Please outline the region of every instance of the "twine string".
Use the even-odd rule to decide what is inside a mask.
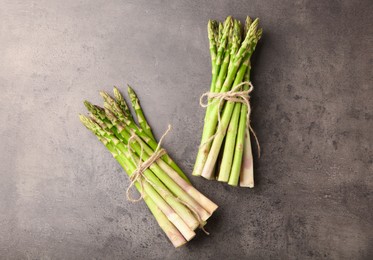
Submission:
[[[142,161],[144,149],[140,142],[141,149],[140,157],[137,163],[132,153],[130,152],[130,155],[132,160],[137,167],[130,177],[131,182],[126,191],[127,199],[132,202],[137,202],[144,198],[144,193],[143,180],[139,181],[140,178],[142,178],[149,183],[153,185],[151,181],[142,173],[146,170],[157,160],[165,154],[166,154],[166,150],[160,147],[165,137],[169,132],[171,130],[171,126],[169,125],[167,130],[162,136],[155,151],[146,161]],[[140,197],[135,199],[130,195],[130,191],[136,182],[138,180],[141,186]],[[127,146],[128,150],[131,151],[131,146],[130,146],[134,139],[138,138],[133,132],[130,138],[129,138]]]
[[[204,146],[212,141],[217,135],[219,131],[221,123],[221,117],[220,112],[222,108],[223,102],[224,100],[234,102],[238,102],[243,104],[247,106],[248,110],[246,117],[246,125],[254,136],[258,150],[258,155],[260,158],[260,147],[258,138],[250,123],[250,113],[251,115],[250,101],[249,103],[250,98],[249,94],[254,90],[254,87],[250,81],[244,81],[234,86],[230,91],[217,93],[213,92],[205,92],[200,98],[200,106],[205,108],[211,105],[214,102],[208,102],[209,99],[218,99],[218,131],[204,142],[200,147]],[[244,85],[249,85],[249,88],[246,90],[237,91]],[[207,102],[203,102],[205,98],[207,98]]]

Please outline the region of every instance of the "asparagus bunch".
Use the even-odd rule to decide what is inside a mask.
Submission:
[[[89,116],[80,115],[80,120],[106,147],[130,177],[134,184],[141,194],[141,197],[145,202],[161,227],[174,246],[178,247],[184,244],[195,236],[195,231],[198,227],[203,228],[207,220],[217,208],[216,204],[211,201],[191,185],[187,177],[171,158],[166,154],[159,158],[140,174],[138,178],[132,179],[138,171],[138,166],[150,158],[159,150],[158,144],[146,119],[137,97],[132,88],[128,86],[128,91],[138,124],[134,119],[124,98],[118,89],[114,87],[114,98],[105,92],[99,92],[104,100],[104,107],[96,106],[87,101],[83,102],[89,112]]]
[[[233,186],[254,187],[253,166],[252,152],[250,138],[250,133],[248,129],[247,115],[250,113],[250,107],[242,103],[231,100],[227,101],[223,99],[209,98],[204,121],[204,127],[200,145],[195,164],[193,175],[225,182]],[[259,20],[247,17],[243,32],[240,21],[236,20],[229,16],[225,20],[224,24],[213,20],[209,20],[208,27],[209,49],[210,49],[212,68],[212,76],[210,92],[215,93],[224,93],[230,91],[245,91],[249,90],[250,84],[243,84],[241,89],[235,87],[243,82],[249,82],[250,78],[250,59],[262,34],[262,29],[258,27]]]

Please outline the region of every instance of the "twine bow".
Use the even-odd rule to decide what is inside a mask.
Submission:
[[[142,173],[146,170],[157,160],[166,153],[166,150],[160,147],[164,138],[169,132],[171,130],[171,126],[169,125],[167,130],[162,136],[155,151],[146,161],[142,162],[143,154],[143,147],[140,142],[141,150],[140,157],[137,163],[132,153],[130,153],[133,163],[137,164],[137,168],[130,177],[131,182],[126,191],[126,195],[128,200],[132,202],[137,202],[144,198],[144,194],[143,179],[152,185],[154,184]],[[140,198],[135,199],[130,195],[130,191],[136,182],[137,181],[141,184]],[[127,147],[130,152],[131,148],[130,145],[135,139],[139,139],[133,132],[132,134],[128,141]]]
[[[247,126],[253,135],[255,139],[258,149],[258,155],[260,158],[260,147],[259,142],[257,136],[250,123],[250,116],[251,112],[250,101],[249,103],[250,98],[249,94],[254,90],[254,87],[250,81],[244,81],[234,86],[230,91],[217,93],[213,92],[207,92],[203,94],[200,98],[200,106],[205,108],[211,105],[213,103],[207,101],[210,99],[219,99],[218,108],[218,130],[221,123],[221,119],[220,110],[224,100],[241,103],[247,106],[248,110],[247,114],[246,123]],[[205,145],[210,142],[215,138],[218,133],[217,132],[212,136],[205,142],[201,146]],[[249,90],[244,90],[238,91],[243,85],[249,85]],[[203,99],[207,97],[208,98],[206,103],[203,102]]]

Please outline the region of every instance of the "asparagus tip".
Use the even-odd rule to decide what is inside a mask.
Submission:
[[[89,129],[90,129],[90,125],[89,118],[87,116],[80,114],[79,113],[79,118],[80,120],[83,124],[84,125]]]
[[[128,84],[127,83],[128,92],[134,92],[133,88]]]
[[[83,101],[85,102],[83,102],[86,108],[90,111],[90,110],[93,106],[93,104],[86,100]]]
[[[113,89],[114,96],[118,102],[121,102],[123,100],[123,96],[122,95],[116,86],[114,86]]]
[[[106,99],[110,96],[109,95],[108,93],[104,91],[101,91],[99,92],[102,98],[103,97],[105,99]]]

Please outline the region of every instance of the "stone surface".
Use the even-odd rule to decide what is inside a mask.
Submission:
[[[6,1],[0,1],[0,80],[1,94],[0,121],[1,163],[0,186],[0,259],[313,259],[373,259],[372,133],[373,103],[372,72],[373,6],[371,1],[100,1]],[[110,90],[114,84],[124,88],[128,82],[137,92],[158,138],[166,130],[168,122],[174,126],[164,145],[186,172],[191,173],[201,133],[204,111],[198,104],[199,95],[209,89],[210,65],[206,25],[209,18],[224,19],[228,14],[242,20],[248,15],[261,17],[264,35],[255,54],[253,65],[253,82],[256,87],[252,97],[253,112],[252,121],[261,143],[262,157],[255,160],[256,189],[240,189],[198,178],[191,178],[194,184],[221,206],[206,227],[212,234],[208,237],[202,233],[185,247],[175,250],[161,231],[143,203],[133,204],[126,201],[124,193],[129,181],[116,162],[100,143],[80,124],[77,114],[85,111],[82,101],[86,99],[100,103],[99,90]]]

